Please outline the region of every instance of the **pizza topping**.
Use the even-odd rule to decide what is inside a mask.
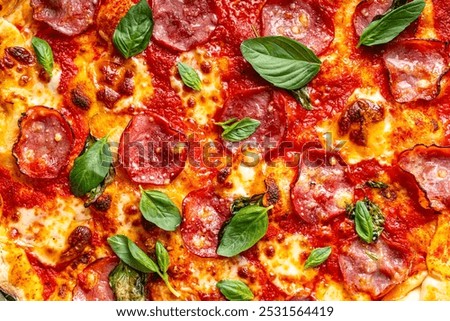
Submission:
[[[146,220],[156,225],[162,229],[166,231],[173,231],[179,226],[181,222],[181,218],[180,211],[168,196],[162,192],[154,190],[141,190],[140,210]]]
[[[223,224],[229,219],[230,215],[229,205],[227,201],[214,193],[212,189],[200,189],[189,193],[183,201],[183,220],[181,224],[181,234],[186,248],[192,253],[201,257],[217,257],[216,250],[219,243],[219,234]]]
[[[308,0],[298,0],[294,1],[280,0],[269,0],[264,6],[262,10],[262,35],[266,36],[275,35],[285,36],[300,42],[313,50],[316,54],[320,54],[326,50],[334,38],[334,26],[330,14],[321,8],[319,2]]]
[[[18,140],[13,148],[13,154],[17,160],[20,171],[24,174],[32,178],[43,178],[45,179],[56,178],[64,167],[68,164],[69,156],[73,145],[74,139],[71,127],[61,114],[56,110],[41,106],[37,106],[28,110],[19,121],[20,133]]]
[[[146,276],[142,273],[133,269],[127,265],[122,262],[120,262],[109,275],[109,282],[111,286],[114,296],[117,301],[145,301],[145,296]]]
[[[382,121],[385,114],[384,107],[371,101],[364,99],[360,99],[355,102],[345,109],[338,120],[339,134],[343,136],[349,133],[349,139],[356,144],[362,146],[367,146],[367,141],[369,132],[368,125]]]
[[[91,243],[92,237],[92,232],[88,227],[84,226],[79,226],[73,230],[70,235],[68,239],[69,248],[62,254],[60,259],[58,263],[63,265],[72,261],[80,256],[83,252],[86,247]]]
[[[109,257],[96,260],[85,268],[82,273],[78,275],[78,280],[73,292],[73,301],[114,301],[114,294],[109,283],[109,275],[119,262],[120,261],[116,258]]]
[[[154,32],[154,39],[168,48],[180,51],[187,51],[208,40],[210,36],[217,26],[217,17],[214,12],[213,1],[207,0],[199,0],[195,1],[187,0],[152,0],[152,6],[155,23]]]
[[[85,110],[89,109],[91,105],[91,101],[89,97],[85,94],[81,87],[77,87],[71,90],[71,100],[73,104],[81,109]]]
[[[95,11],[99,1],[97,0],[31,0],[31,5],[33,9],[33,18],[39,21],[43,21],[49,25],[55,30],[63,34],[70,36],[78,35],[86,30],[93,21]]]
[[[443,75],[448,69],[448,59],[445,50],[445,44],[438,41],[411,39],[397,42],[390,46],[386,51],[383,58],[390,77],[390,88],[395,100],[401,103],[416,101],[420,99],[425,100],[432,100],[438,95],[440,90],[439,85],[440,80]]]
[[[356,202],[355,206],[351,205],[347,205],[346,211],[350,218],[355,221],[355,226],[357,234],[359,235],[361,239],[368,243],[370,243],[378,239],[383,231],[384,230],[385,218],[379,206],[371,201],[367,197],[362,201]]]
[[[391,7],[394,1],[395,0],[362,0],[357,6],[354,13],[353,18],[353,23],[355,31],[358,36],[362,36],[361,35],[363,31],[370,23],[378,18],[381,18],[381,15],[385,14]]]
[[[222,132],[221,136],[224,140],[232,142],[238,142],[246,139],[250,137],[254,133],[261,123],[257,120],[252,119],[247,117],[240,120],[238,120],[235,118],[230,119],[224,122],[217,123],[215,124],[222,127],[224,131]]]
[[[326,261],[330,255],[333,249],[329,246],[326,247],[314,249],[310,254],[305,263],[304,268],[305,269],[316,267],[320,265]]]
[[[274,85],[280,88],[291,90],[299,89],[307,84],[316,76],[320,69],[321,62],[309,48],[298,42],[288,38],[279,36],[262,37],[245,40],[241,45],[241,52],[244,57],[258,73],[263,78]]]
[[[52,75],[54,63],[53,53],[51,48],[47,41],[44,40],[37,37],[33,37],[32,40],[32,45],[37,57],[37,59],[39,63],[44,69],[48,74],[51,78]]]
[[[285,129],[286,116],[284,108],[284,102],[282,98],[273,92],[263,88],[256,88],[243,91],[235,94],[226,101],[219,117],[218,120],[223,123],[232,119],[242,119],[247,117],[252,120],[251,124],[256,125],[257,120],[260,124],[252,136],[243,140],[241,144],[244,145],[256,146],[260,148],[272,148],[277,147],[284,135]],[[226,144],[229,149],[233,149],[234,145]]]
[[[230,301],[249,301],[253,299],[254,295],[248,286],[243,282],[239,280],[220,280],[216,285],[219,289],[222,294]]]
[[[152,12],[148,4],[147,0],[141,0],[140,2],[130,8],[126,15],[122,18],[117,26],[113,35],[113,42],[115,46],[125,58],[130,58],[140,53],[146,49],[150,41],[153,29],[153,23]]]
[[[407,277],[409,269],[409,262],[405,255],[401,252],[389,246],[384,240],[381,239],[376,242],[371,244],[364,243],[358,240],[353,242],[342,249],[342,253],[339,257],[339,265],[345,281],[347,288],[353,293],[361,291],[370,294],[374,299],[378,298],[386,293],[395,285],[401,282]]]
[[[217,254],[227,257],[232,257],[250,248],[254,245],[267,233],[269,221],[268,216],[268,212],[272,207],[264,207],[256,205],[250,205],[241,209],[235,214],[232,217],[228,224],[225,225],[221,239],[217,250]]]
[[[405,4],[395,9],[390,11],[379,19],[372,22],[362,32],[358,45],[372,46],[387,43],[395,38],[413,22],[420,16],[425,6],[425,0],[413,0],[413,1]]]
[[[185,135],[172,129],[166,120],[156,115],[136,115],[132,119],[123,133],[121,137],[119,148],[119,160],[133,182],[140,183],[158,185],[165,185],[170,183],[184,168],[186,151],[185,144],[181,142],[185,139]]]
[[[340,162],[338,156],[331,156],[320,150],[311,150],[308,152],[303,153],[299,171],[299,178],[291,190],[291,197],[296,213],[305,221],[312,224],[316,224],[321,222],[325,222],[341,214],[345,213],[345,207],[346,203],[352,203],[354,190],[352,186],[346,177],[347,167]]]
[[[95,139],[91,141],[88,138],[84,152],[75,160],[74,165],[70,173],[70,184],[72,193],[76,196],[80,197],[92,191],[95,193],[95,189],[100,186],[110,172],[112,164],[112,157],[109,144],[106,137],[96,141]]]
[[[413,149],[405,152],[400,155],[399,162],[399,166],[405,171],[413,175],[416,181],[425,194],[429,202],[429,206],[437,211],[441,211],[450,208],[450,148],[429,147],[421,146],[417,146]]]
[[[194,69],[188,65],[178,61],[177,65],[178,71],[184,84],[189,87],[193,89],[198,91],[201,90],[201,79],[200,79],[198,74],[195,69]]]
[[[293,96],[300,104],[305,110],[309,111],[313,110],[313,106],[310,97],[309,92],[307,87],[303,87],[298,89],[290,91]]]
[[[27,65],[31,65],[35,63],[35,59],[31,53],[26,49],[22,47],[16,46],[12,47],[9,47],[5,49],[6,54],[10,55],[12,57],[17,61],[22,64]]]

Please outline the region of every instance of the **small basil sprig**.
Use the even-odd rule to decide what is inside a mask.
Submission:
[[[145,295],[146,275],[141,272],[137,271],[121,261],[114,269],[109,275],[109,283],[117,301],[145,301]]]
[[[248,249],[258,242],[267,232],[269,220],[268,219],[268,211],[273,207],[263,207],[256,205],[251,205],[241,209],[233,216],[228,224],[224,228],[222,236],[217,250],[217,254],[227,257],[232,257]]]
[[[201,81],[199,76],[195,69],[186,64],[182,63],[183,62],[178,62],[177,65],[178,71],[184,84],[189,87],[193,89],[198,91],[201,90]]]
[[[364,202],[362,201],[357,201],[355,208],[355,225],[356,231],[359,236],[363,240],[367,243],[371,243],[373,240],[373,223],[372,218]]]
[[[47,41],[44,40],[35,36],[34,36],[31,41],[32,45],[37,57],[37,59],[39,63],[44,69],[48,74],[51,78],[52,74],[54,65],[54,59],[52,50],[50,46]]]
[[[301,105],[305,110],[309,111],[313,110],[313,109],[307,88],[305,87],[303,87],[296,90],[292,90],[291,92],[294,97]]]
[[[146,49],[150,41],[153,30],[154,21],[153,20],[152,12],[148,4],[147,0],[141,0],[140,2],[130,8],[126,15],[122,18],[117,26],[113,35],[113,42],[115,46],[125,58],[130,58],[140,53]]]
[[[311,81],[320,70],[321,62],[315,54],[309,48],[298,42],[289,38],[281,36],[270,36],[268,37],[260,37],[246,40],[242,43],[240,48],[243,56],[252,66],[256,70],[260,76],[277,87],[290,90],[294,90],[303,87]]]
[[[220,291],[228,300],[233,301],[248,301],[253,299],[254,297],[253,293],[245,283],[239,280],[220,280],[216,285]]]
[[[235,118],[230,119],[224,122],[217,123],[215,124],[221,126],[224,130],[221,135],[224,140],[232,142],[238,142],[248,138],[253,134],[260,125],[260,121],[256,120],[247,117],[240,120],[238,120]]]
[[[171,286],[167,272],[170,262],[168,253],[162,244],[158,240],[156,243],[156,255],[158,264],[154,262],[151,258],[132,241],[127,237],[123,235],[114,235],[116,236],[109,237],[107,241],[114,252],[122,261],[136,270],[146,273],[151,273],[149,272],[157,273],[165,283],[168,288],[177,298],[181,295]]]
[[[74,165],[69,175],[71,190],[74,195],[78,197],[82,196],[95,189],[103,182],[110,171],[112,164],[112,157],[109,144],[106,136],[91,145],[87,144],[84,152],[80,156],[75,159]]]
[[[263,202],[265,194],[266,193],[261,193],[263,194],[256,194],[250,197],[241,197],[237,199],[234,200],[231,206],[231,211],[233,215],[243,208],[248,206],[253,205],[263,206]]]
[[[326,246],[328,247],[318,248],[314,249],[310,254],[305,263],[304,268],[305,269],[316,267],[320,265],[326,261],[330,255],[332,250],[330,246]]]
[[[364,29],[357,46],[358,47],[362,45],[369,46],[384,44],[392,40],[396,37],[414,21],[420,16],[425,6],[425,0],[414,0],[388,12],[379,19],[372,22]]]
[[[166,231],[174,231],[180,225],[181,221],[181,215],[179,210],[173,202],[169,198],[165,193],[159,191],[153,190],[144,190],[141,188],[140,210],[145,219],[150,222],[154,224],[160,228]]]
[[[379,181],[368,181],[364,184],[371,188],[381,189],[385,189],[389,187],[387,184]]]

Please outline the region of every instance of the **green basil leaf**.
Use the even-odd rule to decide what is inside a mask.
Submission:
[[[139,271],[147,273],[152,271],[146,267],[133,257],[130,250],[128,245],[130,240],[126,236],[122,235],[116,235],[108,238],[107,240],[110,246],[117,256],[124,262],[133,268]]]
[[[150,258],[147,255],[144,251],[137,246],[134,242],[129,239],[128,240],[128,246],[131,256],[143,266],[147,269],[145,270],[140,270],[143,272],[152,272],[160,274],[159,273],[159,268],[157,264]]]
[[[162,273],[166,273],[168,269],[170,262],[169,254],[168,253],[164,246],[158,240],[156,243],[156,255],[159,268],[160,269]]]
[[[356,231],[360,238],[367,243],[371,243],[373,240],[373,223],[372,218],[367,208],[366,204],[362,201],[357,201],[355,208],[355,223]]]
[[[305,263],[304,268],[305,269],[316,267],[318,266],[327,260],[330,255],[332,250],[330,246],[327,247],[319,248],[314,249],[310,254]]]
[[[221,280],[216,285],[220,291],[228,300],[233,301],[246,301],[253,300],[254,296],[252,292],[249,288],[244,282],[237,280]]]
[[[146,0],[141,0],[139,3],[131,7],[125,16],[122,18],[117,26],[113,35],[113,42],[115,46],[125,58],[130,58],[140,53],[146,49],[150,41],[154,25],[152,12]]]
[[[181,215],[179,210],[173,202],[169,199],[167,195],[162,192],[154,190],[148,190],[146,191],[141,189],[140,210],[146,220],[156,225],[162,229],[166,231],[174,231],[180,225],[181,221]]]
[[[247,117],[238,121],[233,117],[233,122],[229,120],[225,122],[219,123],[215,123],[220,126],[224,129],[224,130],[221,136],[224,140],[232,142],[238,142],[248,138],[253,134],[260,125],[260,121],[256,120]]]
[[[313,109],[309,95],[308,91],[306,87],[303,87],[296,90],[292,90],[291,92],[296,100],[299,102],[304,109],[309,111],[313,110]]]
[[[184,84],[189,87],[193,89],[198,91],[201,90],[201,81],[199,76],[195,69],[194,69],[188,65],[178,61],[177,65],[178,71]]]
[[[383,17],[370,23],[364,30],[360,37],[358,45],[372,46],[386,43],[392,40],[396,37],[414,21],[420,16],[425,6],[425,0],[414,0],[386,13]]]
[[[254,245],[266,234],[268,227],[268,211],[271,209],[255,205],[251,205],[241,209],[233,216],[228,224],[224,228],[223,233],[217,252],[220,256],[230,257],[234,256],[248,249]]]
[[[368,181],[367,180],[366,185],[372,188],[380,189],[384,189],[388,188],[388,185],[382,182],[376,181]]]
[[[86,194],[101,184],[109,173],[112,163],[112,157],[106,136],[93,144],[81,155],[75,160],[74,165],[69,175],[71,188],[73,194],[79,197]]]
[[[374,241],[380,236],[384,229],[385,218],[379,206],[367,198],[364,198],[363,202],[367,209],[370,215],[372,222],[373,229],[373,233],[372,240]],[[356,206],[351,204],[347,204],[346,210],[349,216],[349,218],[355,220],[356,218]]]
[[[289,38],[280,36],[271,36],[267,37],[261,37],[245,40],[241,45],[241,51],[245,59],[250,63],[260,76],[277,87],[290,90],[294,90],[303,87],[311,81],[320,70],[321,61],[317,57],[311,50],[302,44]]]
[[[31,41],[32,45],[37,57],[37,59],[39,63],[50,76],[51,78],[54,65],[54,59],[52,50],[48,42],[42,39],[37,37],[33,37]]]
[[[114,269],[109,275],[109,283],[117,301],[145,301],[145,295],[146,275],[142,273],[135,270],[126,264],[121,261]]]
[[[237,199],[234,200],[231,206],[231,211],[233,215],[243,208],[248,206],[250,205],[254,205],[263,206],[263,201],[265,194],[266,193],[261,193],[263,194],[256,194],[250,197],[241,197]]]

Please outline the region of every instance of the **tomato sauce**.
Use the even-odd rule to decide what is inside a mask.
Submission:
[[[441,40],[446,41],[450,41],[450,27],[449,29],[450,21],[450,13],[448,4],[448,0],[433,0],[434,20],[434,26]]]

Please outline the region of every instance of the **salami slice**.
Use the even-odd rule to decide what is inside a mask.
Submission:
[[[360,240],[356,240],[342,249],[342,253],[339,257],[339,265],[347,287],[350,292],[366,292],[374,299],[378,298],[385,294],[395,285],[405,280],[409,272],[410,262],[405,254],[389,245],[383,239],[379,239],[376,243],[370,244],[364,243]]]
[[[356,8],[353,17],[353,23],[356,34],[360,36],[365,28],[378,16],[385,14],[390,8],[392,6],[393,0],[364,0],[359,3]]]
[[[134,116],[121,136],[119,147],[119,161],[133,182],[140,183],[158,185],[166,185],[176,178],[184,168],[186,155],[185,135],[172,129],[165,118],[153,115],[140,115]]]
[[[109,275],[114,268],[118,265],[119,259],[112,257],[107,258],[103,258],[95,261],[86,267],[80,275],[79,273],[77,284],[73,291],[73,301],[113,301],[115,298],[109,283]]]
[[[155,22],[153,32],[153,38],[158,42],[171,49],[179,51],[187,51],[207,41],[217,25],[217,17],[214,11],[214,6],[213,1],[209,0],[152,0],[153,17]]]
[[[399,166],[405,171],[413,175],[420,188],[424,191],[429,202],[430,207],[438,211],[442,211],[446,208],[450,209],[450,148],[430,147],[420,145],[412,149],[401,154],[399,160]]]
[[[240,142],[243,146],[247,145],[261,149],[271,149],[277,147],[284,137],[286,122],[286,114],[284,104],[284,99],[278,94],[265,88],[255,88],[239,92],[230,97],[225,103],[218,117],[218,122],[223,122],[235,118],[239,120],[248,117],[259,121],[260,125],[252,136]],[[232,144],[225,141],[225,146],[233,152],[239,144]]]
[[[181,224],[181,234],[186,248],[191,252],[201,257],[218,257],[216,250],[219,243],[219,234],[223,224],[229,219],[231,215],[228,202],[215,194],[212,189],[208,188],[190,192],[183,201],[183,220]]]
[[[324,150],[311,150],[303,153],[299,171],[299,177],[295,184],[291,189],[291,197],[296,213],[305,221],[312,224],[323,223],[341,214],[345,213],[345,205],[353,202],[354,188],[346,177],[347,167],[341,160],[338,155],[327,154]]]
[[[55,30],[63,34],[70,36],[78,35],[87,29],[92,24],[97,6],[99,1],[97,0],[31,0],[31,5],[33,9],[33,18],[36,20],[45,22]]]
[[[28,110],[24,116],[19,120],[20,134],[18,139],[13,148],[13,154],[17,161],[18,167],[22,173],[32,178],[40,178],[47,179],[56,178],[64,167],[68,164],[70,154],[74,141],[72,130],[69,124],[59,112],[53,109],[41,106],[37,106]]]
[[[326,50],[334,38],[334,25],[331,17],[329,13],[321,9],[320,4],[313,0],[269,0],[264,6],[262,10],[262,35],[266,36],[273,35],[285,36],[294,39],[307,46],[317,54],[320,54]]]
[[[445,52],[446,46],[444,43],[438,41],[411,39],[396,42],[387,48],[383,58],[390,77],[390,90],[396,101],[401,103],[422,100],[428,101],[433,99],[439,94],[440,88],[439,84],[441,77],[448,71],[448,57]]]

